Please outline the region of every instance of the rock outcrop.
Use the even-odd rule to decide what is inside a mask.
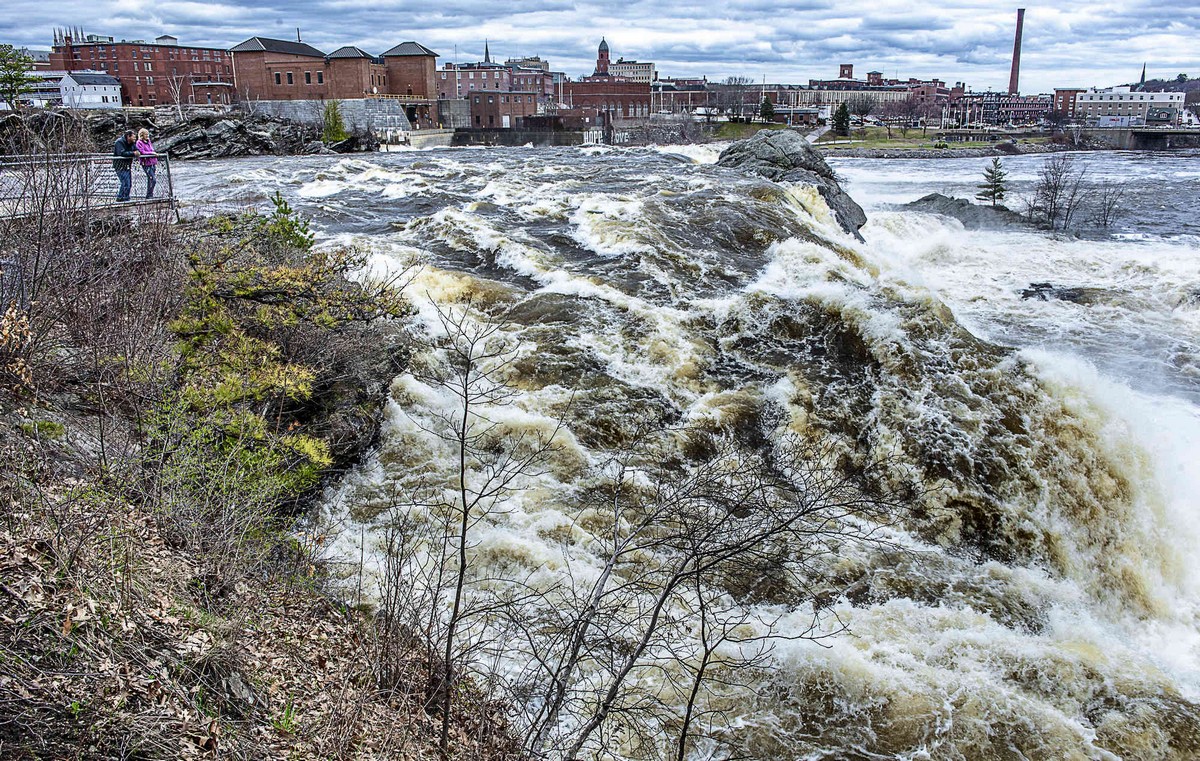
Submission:
[[[861,240],[859,230],[867,221],[864,211],[841,187],[835,174],[815,148],[800,134],[792,130],[763,130],[750,139],[737,142],[721,153],[717,166],[736,168],[779,182],[803,183],[815,186],[843,229]]]
[[[96,149],[106,152],[124,129],[150,129],[156,150],[177,159],[203,159],[265,155],[289,155],[372,151],[378,149],[378,141],[369,135],[356,133],[345,140],[325,146],[320,141],[320,132],[317,126],[284,120],[261,114],[247,114],[237,111],[219,112],[215,110],[188,111],[182,119],[163,109],[153,115],[121,111],[76,112],[41,110],[27,114],[10,115],[0,120],[0,145],[24,146],[24,150],[32,150],[42,143],[63,144],[62,135],[78,135],[80,140],[94,142]]]
[[[1028,223],[1024,217],[1002,205],[995,206],[975,204],[965,199],[951,197],[937,193],[932,193],[912,202],[896,207],[901,209],[942,215],[958,220],[965,229],[974,230],[1000,229]]]

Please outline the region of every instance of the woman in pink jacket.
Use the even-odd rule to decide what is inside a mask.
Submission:
[[[156,184],[156,166],[159,160],[155,155],[155,150],[150,140],[149,130],[143,127],[139,132],[135,148],[140,157],[140,162],[147,179],[146,199],[152,198]]]

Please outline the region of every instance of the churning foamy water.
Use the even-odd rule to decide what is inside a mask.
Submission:
[[[467,307],[469,322],[504,314],[497,336],[514,348],[509,397],[485,413],[506,437],[555,436],[559,448],[472,531],[472,595],[481,599],[539,590],[526,615],[539,622],[572,605],[599,577],[609,515],[582,496],[606,478],[605,465],[627,448],[638,422],[734,433],[747,446],[768,453],[795,437],[819,444],[869,492],[909,494],[892,516],[855,529],[879,541],[846,543],[803,564],[800,582],[727,579],[704,590],[738,613],[746,634],[811,634],[777,640],[754,669],[718,669],[723,681],[701,693],[704,722],[692,758],[1189,758],[1200,750],[1200,408],[1200,232],[1192,209],[1200,202],[1200,155],[1111,153],[1084,156],[1090,177],[1128,183],[1128,210],[1116,228],[1070,237],[1029,230],[968,231],[952,220],[896,208],[931,191],[969,198],[987,159],[919,161],[842,159],[831,162],[870,217],[861,244],[838,230],[818,195],[712,166],[715,150],[669,148],[440,150],[346,158],[261,159],[191,164],[180,183],[197,200],[258,204],[278,190],[313,221],[324,244],[360,246],[371,253],[369,276],[420,266],[410,290],[429,349],[415,356],[416,368],[438,363],[439,308]],[[382,521],[397,493],[438,491],[456,479],[454,450],[433,432],[455,401],[444,389],[408,373],[394,381],[380,448],[331,495],[324,521],[342,528],[331,554],[378,568]],[[683,707],[677,679],[692,668],[698,634],[692,598],[680,596],[669,609],[673,642],[630,678],[646,709],[611,719],[606,752],[653,759],[669,752]],[[511,689],[518,726],[540,707],[524,692],[541,645],[529,631],[478,652],[473,667]],[[561,732],[586,715],[606,665],[597,661],[580,668]],[[1007,158],[1016,194],[1029,191],[1041,157]],[[471,633],[477,643],[513,632],[482,615]],[[436,520],[436,509],[412,508],[418,520]],[[719,659],[732,664],[737,647],[727,642]]]

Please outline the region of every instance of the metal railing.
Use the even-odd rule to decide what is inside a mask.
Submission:
[[[160,154],[124,159],[102,154],[47,153],[38,155],[18,155],[0,156],[0,220],[56,213],[72,213],[147,206],[175,205],[169,158]],[[157,163],[149,165],[149,158],[157,159]]]

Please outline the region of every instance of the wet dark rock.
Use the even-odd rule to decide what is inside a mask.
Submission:
[[[965,199],[951,197],[938,193],[932,193],[912,202],[897,207],[902,209],[942,215],[958,220],[966,229],[973,230],[1001,229],[1013,226],[1026,224],[1026,220],[1019,214],[1001,205],[994,206],[977,204]]]
[[[370,152],[378,150],[379,146],[379,141],[369,133],[365,132],[356,132],[345,140],[329,143],[328,147],[334,153],[345,154],[343,153]]]
[[[859,229],[868,221],[862,208],[842,189],[835,174],[815,148],[800,133],[790,130],[764,130],[747,140],[737,142],[721,153],[717,166],[735,168],[778,182],[804,183],[814,186],[834,213],[839,224],[843,229],[861,240]]]
[[[1088,306],[1097,304],[1108,303],[1114,300],[1115,294],[1105,289],[1090,287],[1072,287],[1056,286],[1046,282],[1031,283],[1029,287],[1021,291],[1022,298],[1041,301],[1060,300]]]
[[[313,140],[306,145],[303,152],[310,155],[335,154],[336,152],[329,148],[321,140]]]

